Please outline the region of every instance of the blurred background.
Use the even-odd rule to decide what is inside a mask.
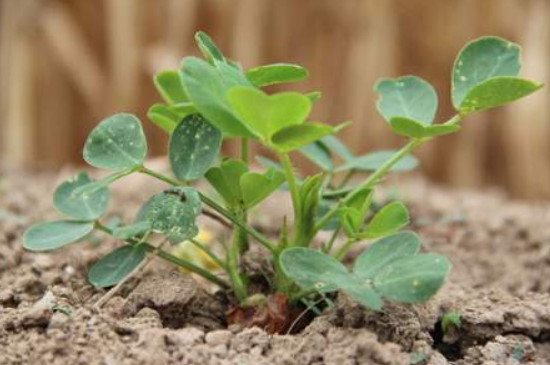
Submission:
[[[198,54],[193,41],[194,31],[201,29],[209,33],[229,57],[240,61],[245,68],[270,62],[293,62],[306,66],[312,74],[308,80],[292,87],[302,91],[321,90],[324,96],[314,109],[314,119],[337,124],[347,119],[356,122],[340,134],[356,153],[399,146],[403,141],[394,135],[375,110],[372,87],[378,78],[412,74],[423,77],[436,87],[440,98],[439,120],[452,116],[449,96],[450,72],[455,55],[466,42],[482,35],[499,35],[523,45],[523,76],[550,83],[550,0],[158,0],[0,0],[0,162],[4,168],[59,168],[62,164],[81,164],[81,150],[88,132],[103,118],[116,111],[130,111],[141,117],[146,126],[152,155],[164,154],[167,137],[148,122],[145,114],[149,106],[160,99],[153,88],[152,75],[162,68],[176,68],[182,56]],[[550,198],[550,87],[511,106],[469,117],[460,133],[439,138],[419,151],[423,171],[431,180],[460,187],[500,186],[517,198]]]

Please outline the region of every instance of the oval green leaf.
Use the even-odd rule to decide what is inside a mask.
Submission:
[[[295,247],[284,250],[280,257],[280,263],[284,273],[304,290],[315,290],[322,293],[335,291],[345,286],[351,280],[351,276],[347,269],[337,260],[333,257],[312,249],[301,247]]]
[[[128,275],[132,273],[135,268],[146,258],[146,249],[143,245],[133,246],[128,245],[117,248],[93,264],[88,273],[88,280],[94,287],[99,288],[114,286],[122,280]]]
[[[246,73],[247,78],[257,87],[262,87],[281,83],[302,81],[307,78],[309,74],[306,68],[299,65],[283,63],[279,63],[275,64],[265,65],[250,69]]]
[[[319,123],[307,123],[305,124],[289,126],[278,131],[271,137],[271,142],[276,150],[280,152],[289,152],[297,149],[316,141],[325,136],[332,134],[336,132],[336,128],[332,127],[332,126]]]
[[[91,194],[74,194],[75,190],[81,187],[89,184],[93,182],[87,173],[81,171],[77,176],[65,181],[55,190],[53,197],[54,206],[59,212],[73,218],[80,220],[95,220],[104,214],[107,209],[109,198],[109,190],[105,187],[99,188]]]
[[[234,159],[228,159],[223,161],[219,167],[214,167],[208,170],[205,176],[207,180],[226,202],[230,206],[235,207],[243,204],[243,198],[240,186],[240,180],[242,175],[249,171],[245,161]]]
[[[278,188],[285,180],[285,175],[281,172],[272,168],[262,174],[254,172],[245,172],[240,178],[240,185],[245,206],[245,207],[250,208],[256,205],[262,201]]]
[[[507,104],[530,94],[541,88],[543,84],[519,78],[503,76],[504,77],[494,77],[483,82],[475,86],[469,90],[461,104],[459,110],[462,114],[488,109]]]
[[[459,53],[454,63],[452,74],[452,101],[455,108],[460,110],[464,100],[471,89],[476,86],[491,78],[499,76],[517,76],[520,69],[520,48],[518,45],[501,38],[492,36],[490,37],[483,37],[469,42]]]
[[[387,265],[375,276],[373,281],[374,289],[384,297],[390,300],[407,303],[413,303],[424,302],[436,293],[443,284],[447,275],[451,268],[451,264],[448,259],[443,256],[434,254],[418,254],[397,260]]]
[[[157,90],[164,99],[166,103],[171,104],[183,103],[188,101],[188,98],[182,84],[179,73],[174,70],[167,70],[159,73],[154,76],[154,84]]]
[[[375,214],[366,227],[366,230],[357,236],[359,238],[375,238],[384,236],[392,233],[400,229],[409,223],[409,214],[405,205],[402,202],[396,201],[386,205]]]
[[[147,148],[146,139],[140,122],[138,118],[130,114],[124,113],[120,113],[109,117],[104,120],[97,126],[93,130],[89,136],[85,144],[83,156],[85,161],[94,167],[112,170],[119,170],[139,165],[143,163],[147,153]]]
[[[201,213],[201,201],[198,193],[192,187],[173,187],[151,197],[140,209],[134,223],[145,221],[150,223],[153,232],[164,234],[174,243],[180,242],[187,239],[192,238],[198,233],[198,229],[195,223],[196,217]]]
[[[434,89],[429,83],[418,77],[414,76],[405,76],[395,79],[384,79],[380,81],[375,85],[374,90],[381,95],[377,103],[377,108],[380,113],[387,121],[396,116],[403,117],[417,121],[422,124],[428,125],[432,124],[437,108],[438,101],[436,93]]]
[[[367,171],[374,171],[394,156],[398,151],[388,150],[386,151],[379,151],[367,154],[367,155],[356,157],[335,169],[336,172],[340,172],[350,170]],[[392,167],[391,171],[408,171],[414,169],[418,164],[418,160],[413,156],[408,155],[404,157],[400,160]]]
[[[23,237],[23,245],[27,250],[36,251],[46,251],[56,249],[71,243],[78,241],[94,230],[94,222],[66,221],[50,221],[36,224],[27,229]]]
[[[397,260],[417,254],[420,248],[421,243],[417,235],[412,232],[400,232],[395,234],[385,237],[376,241],[359,256],[354,263],[353,272],[356,276],[362,279],[370,279],[377,275],[385,266]]]
[[[178,179],[186,181],[201,178],[214,162],[220,150],[222,138],[221,132],[208,122],[199,114],[195,114],[186,117],[176,128],[171,135],[169,146],[169,158],[173,172]]]

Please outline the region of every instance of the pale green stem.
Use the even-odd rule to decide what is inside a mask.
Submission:
[[[293,167],[289,157],[286,153],[279,154],[279,158],[283,167],[290,190],[293,205],[294,217],[293,237],[291,245],[296,245],[300,242],[296,242],[297,238],[301,235],[302,223],[302,213],[301,202],[298,188],[296,180],[293,171]]]
[[[204,244],[192,238],[188,240],[191,243],[200,250],[202,251],[213,261],[221,268],[225,271],[227,271],[227,268],[224,262],[216,255]]]

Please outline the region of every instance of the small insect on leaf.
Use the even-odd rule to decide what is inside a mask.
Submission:
[[[54,221],[39,223],[34,225],[27,229],[23,237],[23,245],[27,250],[34,251],[46,251],[56,249],[77,241],[81,239],[94,230],[94,222],[76,221],[65,221]]]
[[[143,163],[147,153],[147,146],[145,136],[140,122],[138,118],[130,114],[120,113],[109,117],[104,120],[96,127],[92,131],[86,141],[83,156],[86,162],[95,167],[111,170],[120,170],[137,166]]]
[[[427,300],[436,293],[443,284],[446,277],[451,268],[451,264],[448,259],[443,256],[434,254],[418,254],[394,261],[383,268],[373,279],[373,284],[376,291],[389,300],[406,303],[412,303],[423,302]]]
[[[90,194],[73,194],[76,189],[89,184],[93,181],[86,172],[80,172],[77,176],[63,182],[55,191],[53,197],[54,206],[59,212],[73,218],[80,220],[95,220],[104,214],[107,209],[109,198],[109,192],[106,187],[102,187]]]
[[[117,284],[134,270],[146,257],[146,250],[144,246],[140,245],[134,246],[128,245],[117,248],[94,263],[88,272],[88,279],[91,284],[98,288],[109,287]]]
[[[207,121],[200,114],[194,114],[186,117],[176,128],[171,136],[169,146],[169,158],[174,174],[178,179],[186,181],[201,178],[214,162],[219,152],[222,140],[222,133]]]
[[[168,71],[163,71],[155,75],[153,79],[156,88],[167,104],[171,105],[186,102],[189,100],[184,89],[180,76],[178,72],[174,70],[166,70]]]
[[[294,64],[279,63],[275,64],[265,65],[253,68],[247,71],[246,74],[247,78],[257,87],[262,87],[275,84],[300,81],[305,79],[309,76],[309,72],[302,66]]]
[[[190,187],[174,187],[155,195],[146,202],[141,208],[134,222],[135,223],[146,221],[150,223],[152,232],[163,234],[169,238],[171,242],[177,243],[187,239],[192,238],[198,233],[198,229],[195,223],[196,217],[201,213],[201,202],[197,191]]]
[[[359,234],[358,233],[358,238],[375,238],[384,236],[392,233],[400,229],[409,223],[409,215],[406,206],[401,202],[396,201],[388,204],[378,211],[367,225],[365,231]]]

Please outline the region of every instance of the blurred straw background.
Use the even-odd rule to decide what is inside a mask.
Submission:
[[[0,162],[6,167],[55,168],[67,163],[80,163],[82,145],[90,129],[102,118],[116,111],[131,111],[140,116],[146,125],[152,154],[163,154],[167,137],[147,123],[145,113],[149,105],[158,100],[151,81],[152,75],[161,68],[176,68],[181,57],[196,53],[192,35],[198,28],[208,32],[227,55],[248,67],[265,63],[286,61],[302,64],[312,72],[307,82],[292,86],[302,91],[321,90],[324,96],[315,107],[314,118],[328,122],[355,121],[354,125],[341,133],[356,153],[378,148],[397,147],[402,141],[394,136],[375,111],[372,87],[379,77],[391,77],[414,73],[433,83],[440,95],[440,119],[451,117],[449,73],[456,53],[468,41],[483,34],[500,35],[523,45],[523,76],[550,83],[550,0],[540,0],[222,0],[0,0]],[[463,187],[500,185],[517,197],[550,198],[550,87],[512,106],[470,117],[461,133],[440,138],[421,150],[422,170],[433,180]]]

